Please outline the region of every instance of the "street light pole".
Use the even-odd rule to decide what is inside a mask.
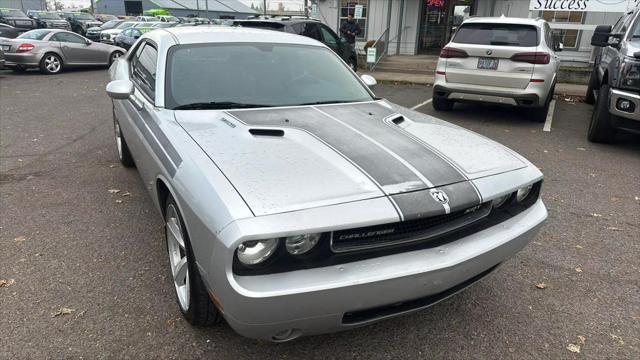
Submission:
[[[94,14],[95,12],[94,0],[91,0],[91,14]]]
[[[265,17],[267,14],[267,0],[263,0],[263,10]]]

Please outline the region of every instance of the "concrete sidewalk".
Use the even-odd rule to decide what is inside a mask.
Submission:
[[[373,72],[365,71],[358,71],[359,74],[369,74],[381,82],[398,82],[402,83],[425,84],[432,85],[434,81],[434,75],[401,73],[377,71]],[[587,89],[587,85],[582,85],[562,83],[558,83],[555,90],[555,94],[559,95],[580,96],[585,96]]]

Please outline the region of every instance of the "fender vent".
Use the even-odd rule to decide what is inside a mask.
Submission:
[[[252,135],[257,136],[265,136],[280,137],[284,136],[284,131],[280,129],[255,129],[251,128],[253,129],[249,129],[249,131]]]
[[[404,122],[405,120],[403,116],[399,116],[391,120],[394,124],[398,125]]]

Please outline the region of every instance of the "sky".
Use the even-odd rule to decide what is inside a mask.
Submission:
[[[269,9],[277,9],[278,3],[281,1],[287,10],[294,10],[301,11],[305,0],[267,0],[267,5]],[[90,3],[90,0],[59,0],[67,7],[72,8],[89,7]],[[256,5],[259,3],[262,4],[262,0],[238,0],[249,6],[253,3]]]

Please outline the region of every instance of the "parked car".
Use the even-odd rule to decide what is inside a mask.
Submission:
[[[86,37],[94,41],[99,41],[100,39],[100,35],[102,31],[112,29],[124,22],[124,20],[121,20],[117,19],[115,20],[111,20],[104,23],[101,26],[88,28],[86,33]]]
[[[18,9],[4,8],[0,8],[0,23],[2,23],[13,26],[17,28],[32,29],[36,28],[36,24],[35,21],[26,16],[22,11]]]
[[[241,20],[234,20],[233,25],[237,26],[257,28],[287,32],[309,37],[319,41],[329,47],[335,52],[355,71],[357,71],[357,55],[354,49],[348,45],[345,39],[340,37],[332,30],[329,27],[314,19],[302,18],[280,17],[282,18],[261,18]]]
[[[89,28],[94,27],[98,27],[102,25],[102,23],[98,21],[90,14],[82,12],[64,12],[65,19],[70,23],[72,31],[84,36]]]
[[[586,96],[586,101],[591,104],[595,104],[588,132],[589,141],[609,143],[613,141],[618,130],[640,133],[640,11],[637,9],[622,16],[614,26],[608,25],[597,26],[590,43],[597,48],[596,57]]]
[[[10,25],[0,23],[0,37],[10,38],[14,38],[25,32],[29,30],[29,29],[20,28],[16,28]]]
[[[126,29],[130,28],[134,26],[140,22],[134,21],[126,21],[121,23],[115,27],[111,29],[104,30],[100,32],[100,42],[109,44],[113,44],[116,36]]]
[[[160,28],[165,28],[174,27],[178,25],[180,23],[176,22],[160,22],[152,25],[151,28],[155,29]]]
[[[18,73],[30,68],[39,68],[43,74],[56,74],[68,67],[83,66],[108,65],[125,53],[124,49],[109,45],[94,42],[70,31],[53,29],[35,29],[22,34],[14,39],[8,39],[0,38],[0,47],[5,53],[5,65]]]
[[[153,16],[139,16],[135,17],[135,20],[141,22],[152,22],[159,21],[157,17]]]
[[[436,70],[432,102],[434,109],[441,111],[451,110],[456,102],[480,102],[516,106],[528,109],[532,120],[544,122],[553,96],[560,62],[557,52],[562,50],[562,44],[555,41],[549,24],[541,19],[510,18],[506,17],[492,18],[473,17],[464,21],[451,40],[441,51]]]
[[[37,28],[56,28],[60,29],[71,30],[70,24],[65,20],[60,18],[58,14],[56,13],[45,11],[41,11],[27,10],[27,16],[35,21]]]
[[[177,17],[169,15],[158,15],[156,20],[158,21],[165,22],[179,22],[179,20]]]
[[[96,20],[101,21],[99,22],[105,23],[109,21],[116,20],[119,18],[114,15],[108,14],[95,14],[94,16]]]
[[[543,175],[536,166],[508,148],[468,130],[380,99],[369,89],[377,82],[369,75],[358,76],[332,50],[316,40],[263,29],[204,27],[171,28],[145,33],[131,50],[111,66],[106,91],[113,100],[115,141],[121,164],[136,167],[164,221],[169,262],[178,304],[188,323],[208,325],[224,317],[231,327],[244,336],[282,342],[306,335],[349,329],[430,306],[477,282],[524,247],[536,234],[548,215],[540,196]]]
[[[137,41],[137,39],[141,37],[143,33],[153,30],[153,28],[138,28],[132,27],[125,30],[116,36],[114,40],[114,45],[129,50],[133,44]]]
[[[197,17],[180,17],[179,20],[180,23],[191,23],[204,24],[208,24],[212,22],[207,18]]]

